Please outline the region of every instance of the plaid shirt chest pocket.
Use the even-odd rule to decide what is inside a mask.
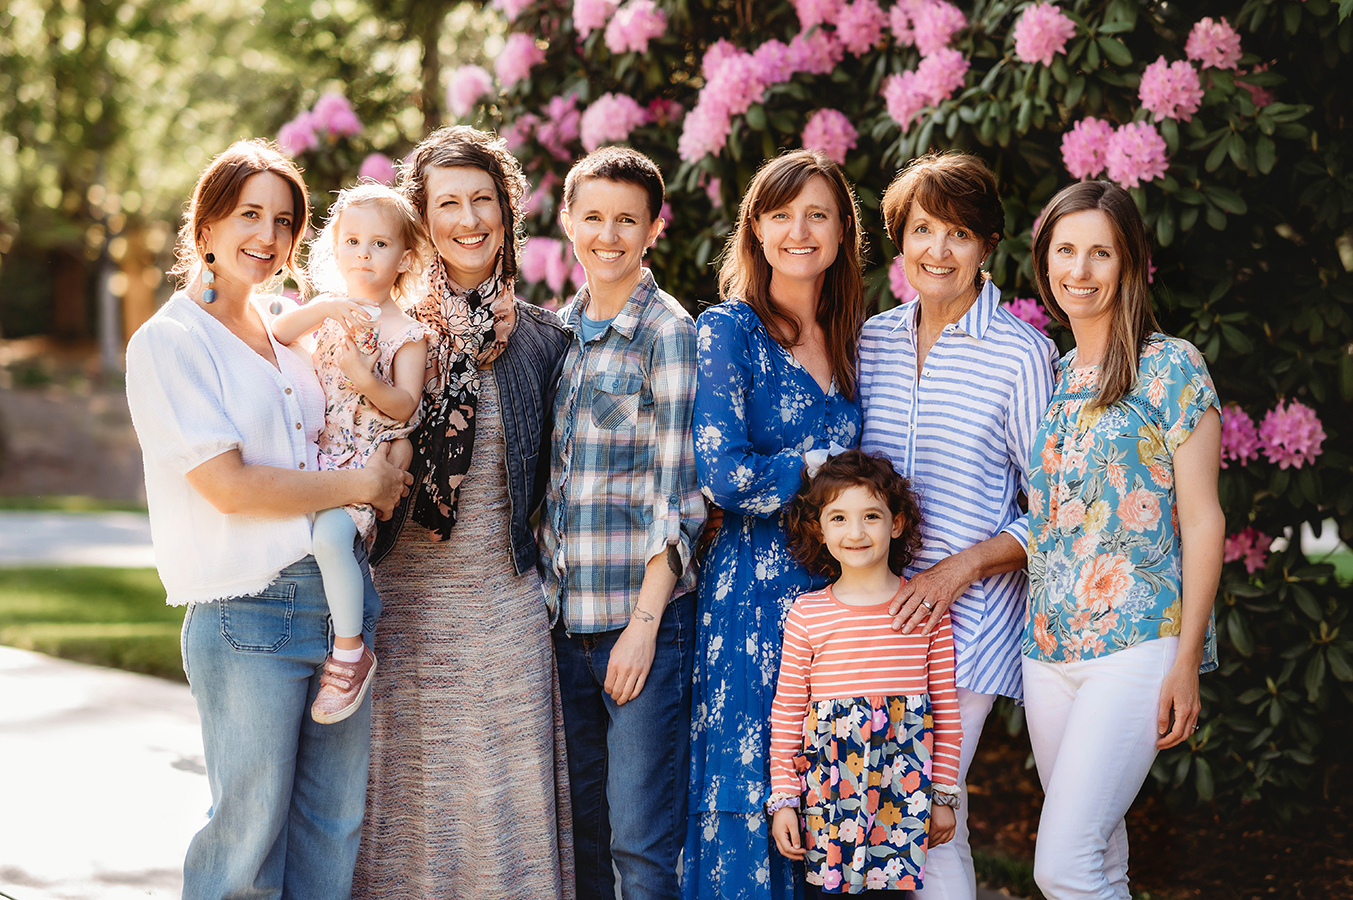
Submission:
[[[643,373],[635,369],[626,368],[619,371],[597,373],[592,380],[591,412],[593,423],[596,427],[609,430],[633,428],[638,426],[641,406],[652,406],[652,396],[645,397]]]

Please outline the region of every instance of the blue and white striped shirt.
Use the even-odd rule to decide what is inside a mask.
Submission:
[[[859,341],[860,392],[864,416],[861,449],[889,456],[896,469],[910,479],[920,499],[923,517],[923,547],[907,576],[1004,531],[1027,547],[1028,523],[1016,500],[1021,485],[1026,485],[1031,446],[1051,394],[1056,348],[1047,337],[1000,306],[1000,291],[988,281],[972,306],[957,323],[948,325],[927,355],[922,373],[917,374],[916,300],[869,319]],[[1019,570],[976,581],[951,607],[958,686],[977,692],[1021,697],[1020,643],[1028,591],[1025,571]]]

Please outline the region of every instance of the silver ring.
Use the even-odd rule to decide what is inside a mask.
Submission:
[[[928,610],[933,610],[932,604],[928,602],[923,599],[921,602]]]

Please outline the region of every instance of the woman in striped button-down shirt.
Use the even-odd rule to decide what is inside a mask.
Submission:
[[[999,306],[1000,292],[980,269],[1004,231],[1004,214],[994,177],[980,160],[961,153],[915,159],[890,186],[881,205],[888,233],[903,255],[906,277],[919,296],[866,322],[860,345],[860,393],[864,416],[861,450],[886,454],[899,472],[911,480],[920,497],[924,521],[922,550],[906,574],[910,580],[894,603],[895,627],[930,631],[947,609],[953,625],[960,713],[963,731],[959,779],[962,786],[986,717],[998,695],[1020,697],[1020,639],[1027,594],[1025,574],[1027,523],[1017,501],[1032,440],[1050,396],[1055,348],[1047,337]],[[955,839],[929,853],[923,898],[974,898],[975,881],[968,839],[965,790]]]

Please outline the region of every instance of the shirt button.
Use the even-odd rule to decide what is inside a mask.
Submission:
[[[295,425],[296,429],[299,430],[302,428],[302,423],[298,422]]]
[[[286,387],[288,388],[285,388],[285,394],[290,395],[292,394],[292,390],[290,387]]]
[[[298,466],[299,469],[305,469],[306,465],[305,462],[301,462]]]

